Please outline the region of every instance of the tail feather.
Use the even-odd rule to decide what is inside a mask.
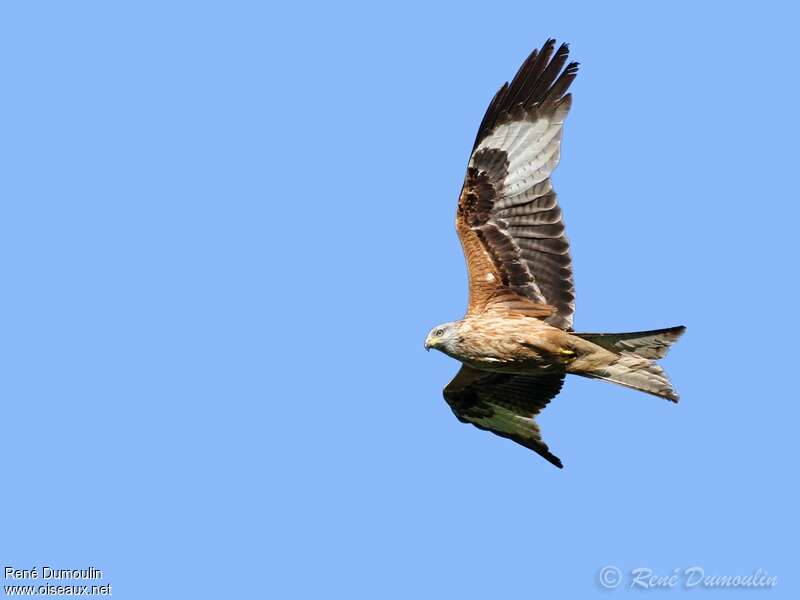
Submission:
[[[617,358],[610,362],[578,374],[609,381],[677,402],[679,398],[663,368],[654,361],[663,358],[671,345],[685,332],[684,326],[664,329],[620,334],[576,334],[581,338],[616,354]]]
[[[612,364],[589,373],[581,373],[586,376],[605,380],[667,399],[674,402],[678,402],[679,398],[663,368],[654,361],[637,356],[623,354]]]
[[[627,333],[579,333],[575,335],[613,352],[620,352],[634,354],[641,357],[651,359],[659,359],[665,357],[671,345],[678,340],[685,331],[685,326],[680,326],[662,329]]]

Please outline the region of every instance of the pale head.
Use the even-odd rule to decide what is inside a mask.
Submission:
[[[440,324],[433,328],[429,333],[426,338],[424,346],[426,350],[436,349],[449,354],[454,344],[459,328],[460,321]]]

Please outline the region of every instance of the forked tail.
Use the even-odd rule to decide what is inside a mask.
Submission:
[[[665,357],[670,347],[686,331],[684,326],[663,329],[629,333],[607,334],[579,333],[574,335],[619,355],[612,362],[601,365],[589,372],[580,373],[585,376],[609,381],[677,402],[679,397],[673,388],[666,373],[654,360]]]

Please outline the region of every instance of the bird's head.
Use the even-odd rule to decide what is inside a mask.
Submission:
[[[433,348],[446,353],[451,347],[458,329],[458,322],[450,322],[438,325],[430,331],[426,338],[424,346],[427,351]]]

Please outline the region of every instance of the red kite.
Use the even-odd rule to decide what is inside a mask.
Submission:
[[[565,236],[562,215],[549,177],[559,162],[563,123],[572,102],[567,90],[577,74],[578,63],[567,64],[568,48],[565,43],[554,53],[555,40],[548,40],[540,50],[533,50],[510,84],[504,84],[493,98],[478,130],[457,208],[456,225],[468,268],[469,300],[465,318],[432,328],[425,342],[425,349],[435,348],[463,363],[461,369],[444,390],[444,397],[459,420],[510,439],[534,451],[561,469],[563,465],[544,443],[534,417],[560,392],[566,373],[602,379],[678,402],[678,396],[661,367],[656,363],[685,330],[684,326],[650,331],[614,334],[574,333],[572,329],[575,298],[569,244]]]

